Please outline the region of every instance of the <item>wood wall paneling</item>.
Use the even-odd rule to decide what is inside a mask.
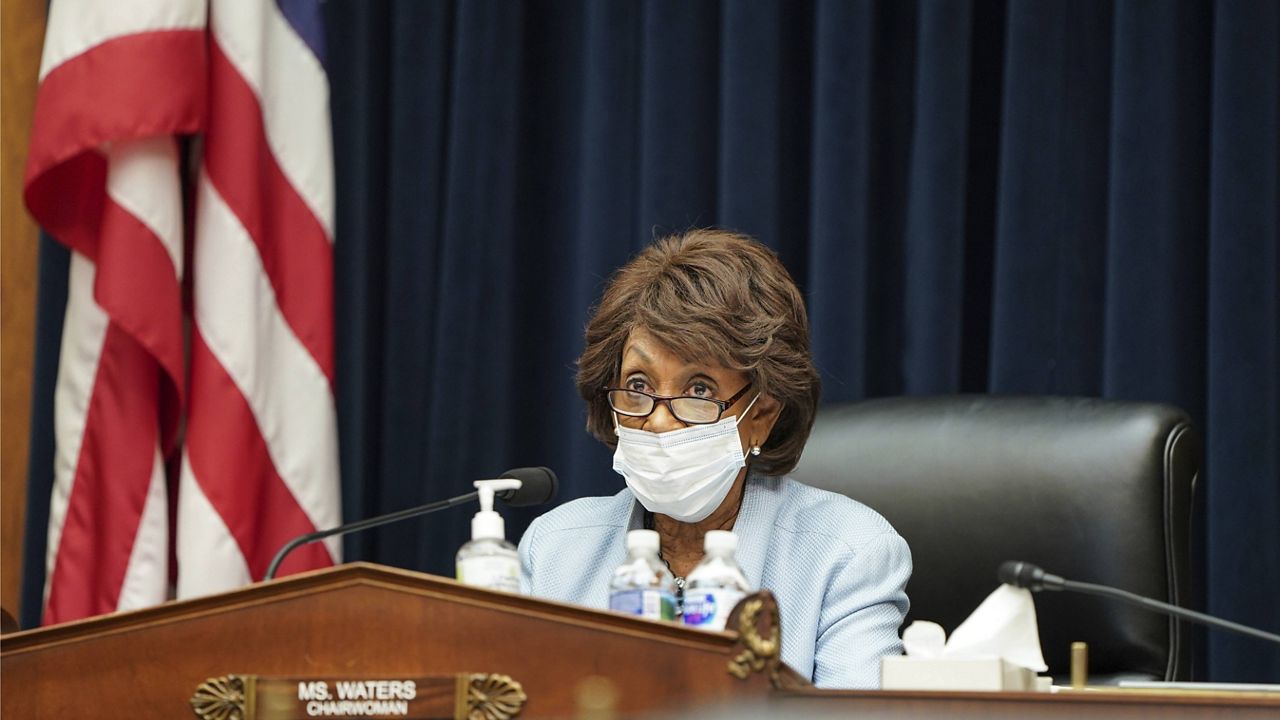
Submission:
[[[46,0],[5,0],[0,5],[0,195],[0,605],[16,615],[19,609],[31,390],[37,267],[38,231],[22,203],[22,182],[45,24]]]

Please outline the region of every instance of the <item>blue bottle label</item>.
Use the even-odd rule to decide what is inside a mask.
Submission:
[[[707,629],[723,630],[729,615],[738,602],[743,598],[744,594],[735,590],[720,588],[686,590],[683,609],[683,620],[685,625]]]
[[[658,620],[670,620],[674,619],[675,602],[672,594],[653,589],[634,589],[614,592],[610,599],[610,609],[627,614]]]

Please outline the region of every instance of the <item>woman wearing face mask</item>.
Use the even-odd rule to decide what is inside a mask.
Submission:
[[[822,687],[878,687],[880,657],[902,652],[898,629],[909,606],[904,590],[912,566],[906,542],[874,511],[848,498],[806,486],[785,476],[795,466],[810,431],[819,396],[819,378],[811,360],[806,313],[800,293],[774,253],[747,237],[718,230],[697,230],[658,241],[631,260],[612,279],[586,327],[586,347],[578,363],[577,385],[588,407],[587,430],[615,450],[613,469],[625,478],[626,488],[612,497],[576,499],[536,519],[519,543],[526,590],[532,594],[601,608],[607,607],[610,575],[626,556],[623,540],[628,530],[648,527],[659,532],[662,557],[680,582],[701,560],[707,530],[732,530],[740,538],[736,557],[751,587],[768,588],[778,600],[783,626],[781,660]]]

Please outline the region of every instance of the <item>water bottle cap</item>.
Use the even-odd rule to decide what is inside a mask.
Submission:
[[[716,530],[711,530],[706,533],[704,540],[704,550],[706,553],[727,554],[735,553],[738,542],[736,536],[732,531]]]
[[[658,533],[653,530],[640,529],[629,531],[626,537],[626,548],[629,552],[640,551],[644,551],[651,552],[655,554],[659,552],[660,542]]]

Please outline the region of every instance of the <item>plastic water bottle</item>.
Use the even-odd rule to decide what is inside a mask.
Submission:
[[[731,531],[711,530],[706,533],[704,541],[704,558],[687,577],[684,596],[683,621],[685,625],[706,629],[723,630],[729,615],[740,600],[750,592],[748,584],[735,559],[738,538]]]
[[[657,532],[652,530],[632,530],[626,535],[627,560],[615,570],[610,587],[610,609],[655,620],[673,620],[675,616],[675,583],[673,575],[659,557],[659,537]]]
[[[505,525],[502,517],[493,508],[495,491],[519,489],[521,482],[514,479],[476,480],[481,509],[472,519],[472,540],[462,546],[456,556],[457,579],[465,584],[514,593],[520,592],[520,563],[516,546],[505,539]]]

